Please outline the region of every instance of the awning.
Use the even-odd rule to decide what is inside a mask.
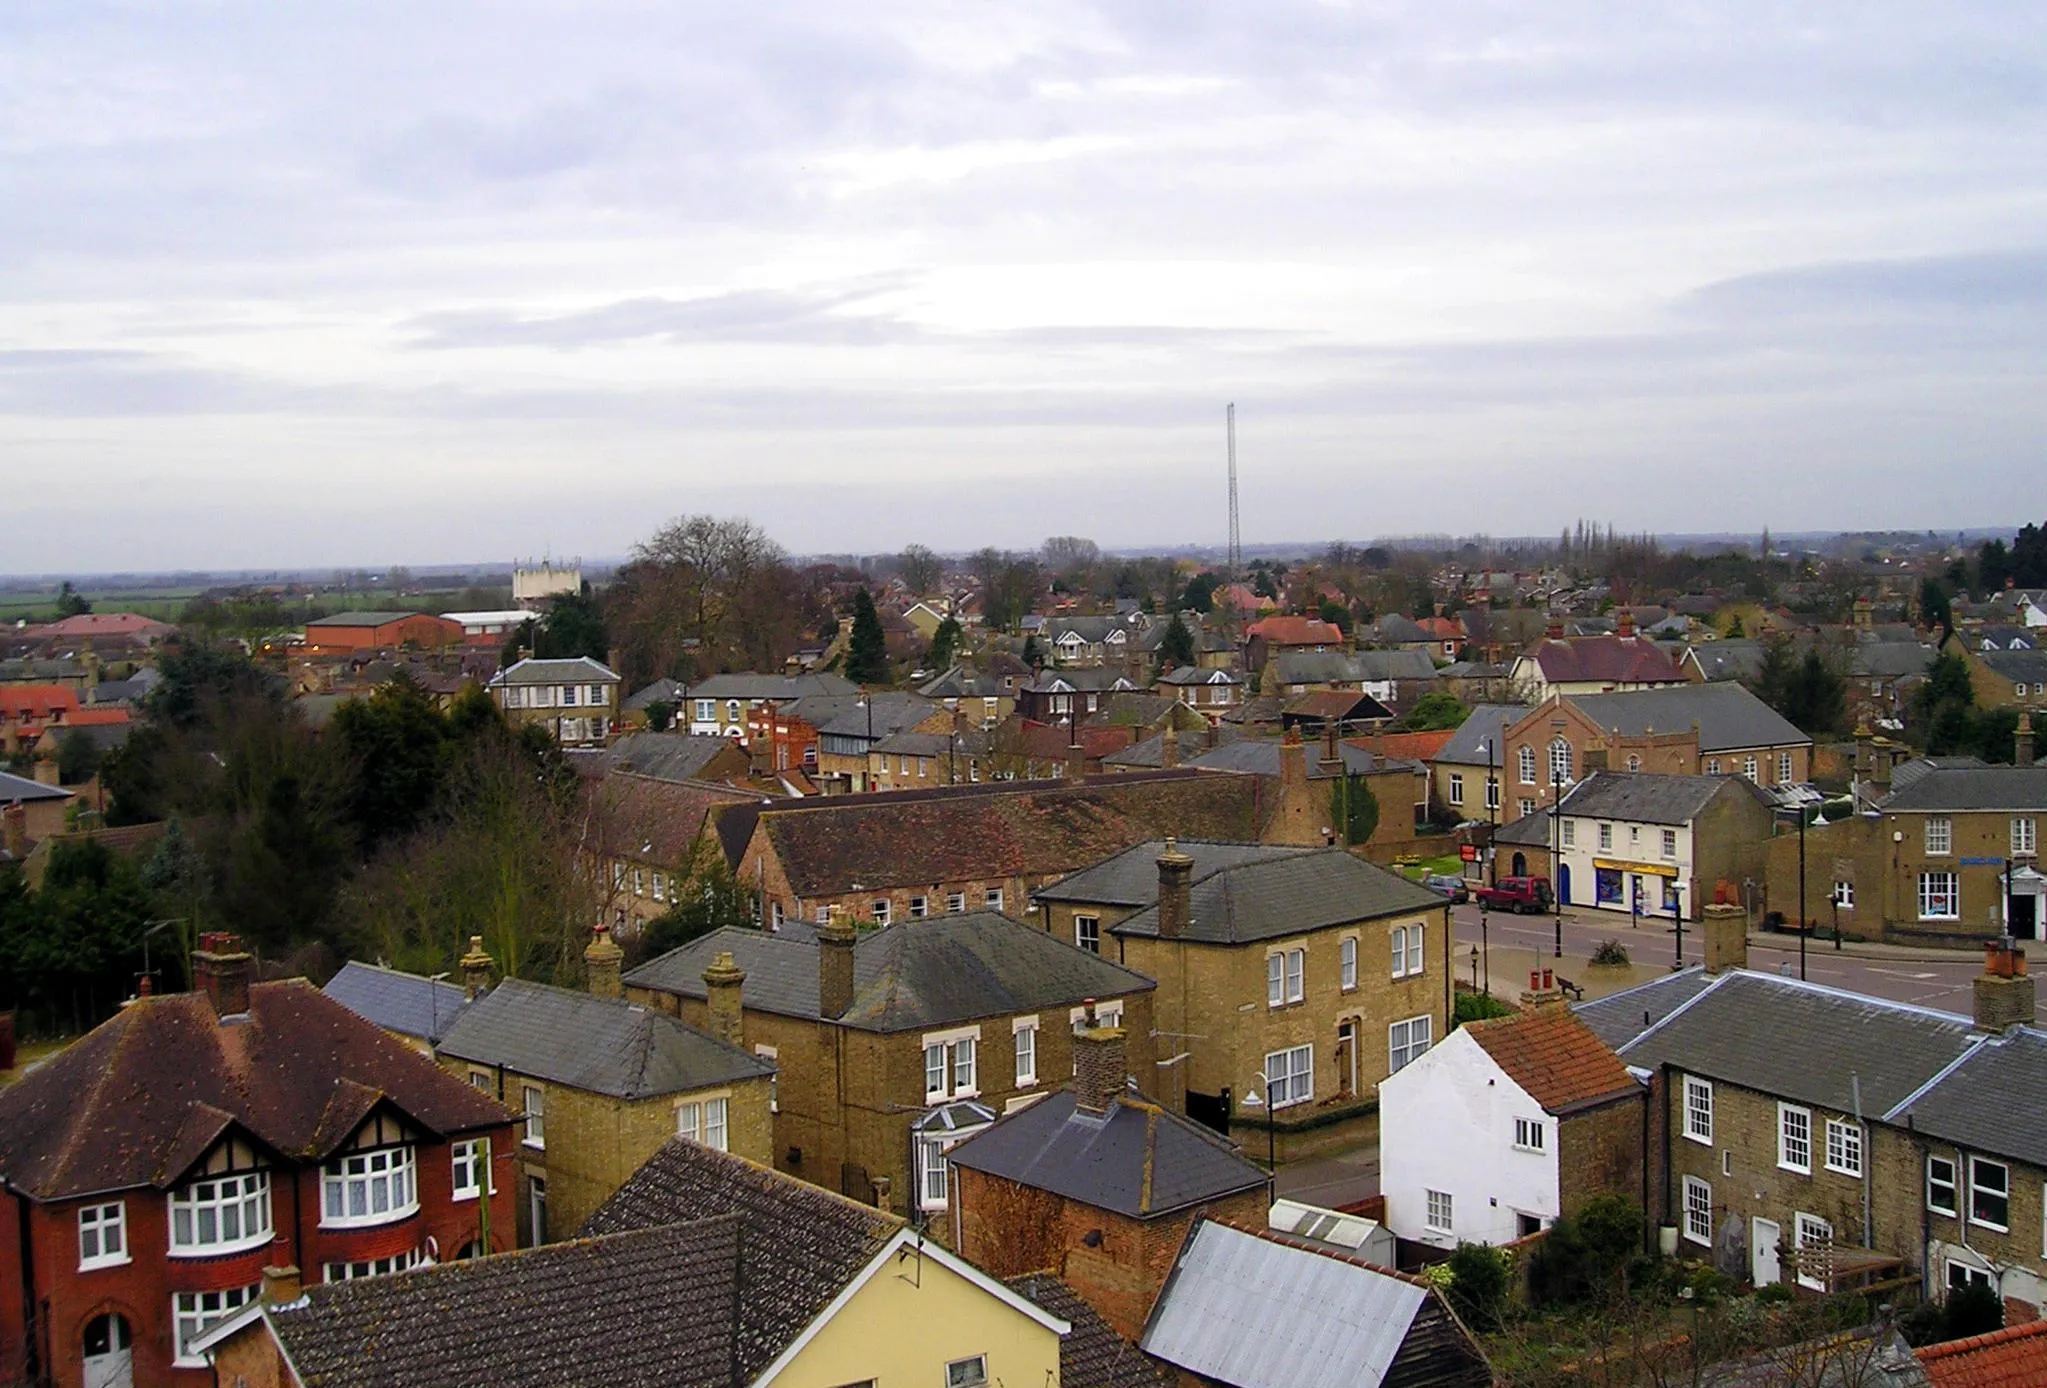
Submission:
[[[1673,865],[1659,863],[1640,863],[1600,858],[1593,858],[1594,868],[1647,875],[1675,878],[1679,876],[1677,868]]]

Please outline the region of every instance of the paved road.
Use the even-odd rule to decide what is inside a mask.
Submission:
[[[1981,957],[1973,952],[1957,951],[1952,961],[1902,957],[1864,957],[1834,950],[1823,934],[1807,942],[1806,978],[1853,991],[1964,1014],[1971,1010],[1973,977],[1982,970]],[[1635,928],[1627,915],[1567,907],[1564,917],[1562,973],[1595,994],[1642,982],[1668,970],[1677,956],[1677,940],[1667,921],[1645,919]],[[1519,992],[1532,965],[1555,967],[1555,918],[1488,913],[1484,933],[1490,953],[1492,991],[1508,998]],[[1635,966],[1628,976],[1601,979],[1588,973],[1587,960],[1598,942],[1617,938],[1627,949]],[[1471,979],[1471,949],[1481,943],[1480,912],[1470,905],[1455,908],[1458,978]],[[1799,950],[1795,939],[1750,946],[1750,967],[1798,972]],[[1684,964],[1701,961],[1697,928],[1687,922],[1682,939]],[[1479,979],[1486,977],[1482,958]]]

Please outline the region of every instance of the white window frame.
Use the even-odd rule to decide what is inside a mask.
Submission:
[[[1502,804],[1501,789],[1499,778],[1489,775],[1486,782],[1486,804],[1489,811],[1497,811]]]
[[[1716,776],[1722,774],[1722,764],[1720,758],[1708,758],[1706,765],[1706,774]]]
[[[1074,920],[1076,946],[1091,953],[1099,955],[1101,940],[1100,919],[1098,915],[1076,914]]]
[[[1613,824],[1609,822],[1601,822],[1598,826],[1598,847],[1601,852],[1610,851],[1613,847]]]
[[[418,1248],[376,1259],[347,1262],[328,1262],[323,1265],[323,1281],[328,1284],[371,1277],[390,1275],[411,1270],[423,1261],[423,1253]]]
[[[1928,1212],[1958,1219],[1960,1213],[1959,1188],[1959,1168],[1952,1157],[1928,1155],[1925,1171],[1925,1206]],[[1937,1203],[1936,1191],[1945,1191],[1946,1205]],[[1945,1168],[1946,1176],[1936,1178],[1935,1166]]]
[[[1851,1121],[1839,1119],[1828,1119],[1826,1127],[1825,1165],[1827,1170],[1858,1178],[1863,1174],[1864,1157],[1862,1131],[1859,1125]]]
[[[1515,1117],[1514,1121],[1514,1136],[1513,1145],[1516,1150],[1539,1154],[1546,1151],[1545,1123],[1539,1118]]]
[[[1779,752],[1777,763],[1777,780],[1780,785],[1791,783],[1794,775],[1793,756],[1790,752]]]
[[[1841,909],[1853,910],[1855,905],[1854,882],[1838,878],[1833,884],[1831,899],[1834,906]]]
[[[1012,1025],[1016,1087],[1021,1088],[1032,1086],[1038,1082],[1037,1050],[1038,1017],[1013,1018]]]
[[[1712,1082],[1695,1076],[1687,1075],[1684,1079],[1683,1137],[1709,1147],[1714,1141],[1714,1095]]]
[[[1388,1026],[1388,1073],[1396,1073],[1428,1051],[1433,1043],[1433,1016],[1423,1015],[1394,1022]]]
[[[925,1076],[925,1100],[927,1105],[935,1105],[953,1100],[978,1096],[978,1046],[980,1026],[925,1034],[922,1040]],[[934,1077],[941,1087],[933,1088]]]
[[[1923,871],[1917,875],[1919,920],[1956,920],[1960,919],[1959,875],[1952,871]],[[1937,887],[1935,879],[1942,879]]]
[[[1934,815],[1926,818],[1923,828],[1923,841],[1924,853],[1928,856],[1949,856],[1952,852],[1952,819],[1947,816]]]
[[[1000,912],[1004,909],[1004,888],[997,887],[984,889],[984,909]]]
[[[490,1170],[489,1138],[454,1141],[450,1147],[452,1200],[459,1201],[481,1198],[484,1182],[488,1178],[491,1195],[496,1193],[494,1174]]]
[[[1267,1009],[1275,1009],[1284,1005],[1284,960],[1281,952],[1275,951],[1267,954]]]
[[[908,916],[912,919],[922,919],[928,917],[928,897],[924,895],[916,895],[909,898],[908,909]]]
[[[210,1257],[257,1247],[270,1241],[273,1235],[270,1174],[266,1169],[197,1178],[173,1191],[169,1200],[169,1251],[171,1257]],[[232,1239],[217,1237],[231,1208],[239,1233]],[[210,1215],[216,1238],[203,1238],[201,1232]],[[182,1239],[179,1230],[182,1222],[186,1232]]]
[[[1461,773],[1451,772],[1448,777],[1448,803],[1453,806],[1462,806],[1464,802],[1464,781]]]
[[[986,1388],[989,1383],[986,1355],[976,1355],[949,1362],[946,1366],[945,1388]]]
[[[1777,1132],[1778,1168],[1807,1175],[1812,1172],[1812,1114],[1809,1108],[1779,1102]]]
[[[409,1144],[339,1154],[323,1165],[320,1228],[349,1228],[377,1226],[409,1217],[420,1209],[415,1147]]]
[[[1951,1293],[1966,1285],[1977,1284],[1996,1290],[1999,1279],[1988,1270],[1955,1258],[1944,1259],[1944,1285],[1947,1292]]]
[[[1359,939],[1354,935],[1346,935],[1339,941],[1339,956],[1340,990],[1346,992],[1354,991],[1359,985],[1359,969],[1358,965]]]
[[[125,1221],[125,1200],[82,1206],[77,1213],[79,1252],[78,1270],[85,1271],[123,1265],[132,1261],[129,1251]]]
[[[1576,841],[1575,829],[1577,824],[1575,820],[1566,818],[1560,822],[1560,839],[1562,847],[1575,847]]]
[[[527,1084],[522,1086],[523,1145],[540,1150],[545,1150],[545,1107],[544,1090],[538,1086]]]
[[[887,898],[874,899],[871,905],[871,918],[877,926],[887,926],[891,923],[892,901]]]
[[[952,914],[964,914],[966,897],[964,892],[954,892],[947,895],[947,913]]]
[[[1743,759],[1743,775],[1755,783],[1760,783],[1758,758],[1750,754]]]
[[[1428,1188],[1425,1192],[1424,1227],[1433,1233],[1454,1234],[1454,1194]]]
[[[1520,783],[1526,785],[1536,785],[1537,755],[1532,746],[1524,745],[1519,749],[1517,759]]]
[[[1395,979],[1422,975],[1425,971],[1425,926],[1418,925],[1397,925],[1391,928],[1389,939],[1391,975]]]
[[[1692,1175],[1684,1175],[1682,1194],[1683,1228],[1686,1240],[1709,1247],[1713,1244],[1712,1213],[1712,1188],[1707,1181]]]
[[[1568,740],[1558,737],[1551,740],[1549,747],[1549,758],[1550,784],[1557,786],[1572,784],[1575,762],[1573,750]]]
[[[1797,1279],[1798,1284],[1811,1290],[1826,1290],[1825,1279],[1808,1272],[1805,1251],[1809,1245],[1832,1241],[1834,1231],[1831,1221],[1805,1212],[1794,1212],[1794,1247],[1798,1254]],[[1808,1234],[1816,1236],[1809,1240]]]
[[[1662,857],[1668,860],[1674,860],[1678,855],[1678,831],[1673,828],[1663,828],[1660,832],[1660,847]]]
[[[1314,1074],[1313,1045],[1307,1044],[1267,1053],[1265,1060],[1265,1087],[1268,1112],[1312,1101],[1314,1096]]]
[[[260,1284],[219,1290],[174,1293],[171,1298],[173,1332],[174,1368],[205,1368],[209,1364],[205,1354],[191,1352],[187,1346],[222,1319],[255,1299],[260,1293]]]
[[[1969,1225],[2003,1233],[2009,1232],[2011,1224],[2011,1186],[2010,1167],[2005,1163],[1972,1154],[1968,1159],[1969,1187]],[[2004,1205],[2004,1220],[1999,1222],[1979,1214],[1979,1198],[1986,1189],[1991,1189]],[[2000,1186],[1986,1187],[1982,1174],[1993,1169],[1999,1173]]]
[[[2037,820],[2031,816],[2013,816],[2010,821],[2010,852],[2013,857],[2035,856],[2037,852]]]
[[[779,1112],[779,1052],[777,1047],[763,1044],[754,1044],[753,1051],[756,1056],[769,1062],[776,1069],[768,1077],[768,1109],[771,1115]]]
[[[715,1095],[679,1103],[676,1108],[676,1135],[692,1143],[721,1152],[729,1151],[729,1096]]]

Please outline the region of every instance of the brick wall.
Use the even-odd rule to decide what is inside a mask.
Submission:
[[[1652,1211],[1650,1191],[1644,1186],[1647,1092],[1564,1117],[1558,1123],[1558,1160],[1561,1212],[1566,1216],[1576,1215],[1593,1197],[1612,1193]]]

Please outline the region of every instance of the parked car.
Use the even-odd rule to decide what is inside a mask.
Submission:
[[[1550,909],[1555,899],[1548,879],[1543,877],[1506,877],[1493,886],[1479,888],[1471,894],[1480,905],[1490,910],[1499,910],[1514,913],[1541,913]]]
[[[1461,876],[1450,874],[1429,874],[1422,879],[1420,885],[1443,896],[1452,903],[1462,903],[1469,899],[1469,886]]]

